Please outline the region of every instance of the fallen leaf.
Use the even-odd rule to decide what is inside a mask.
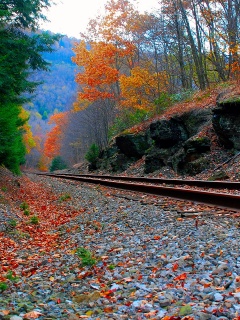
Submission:
[[[172,270],[174,273],[178,268],[179,267],[178,263],[175,263],[174,265],[173,263]]]
[[[185,273],[183,273],[173,279],[176,281],[183,280],[185,280],[187,278],[187,274]]]
[[[26,319],[36,319],[41,315],[43,314],[41,313],[36,311],[32,311],[27,313],[24,315],[25,320]]]

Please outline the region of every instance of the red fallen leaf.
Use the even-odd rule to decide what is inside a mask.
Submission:
[[[2,266],[3,271],[8,271],[9,269],[9,267],[7,266]]]
[[[178,268],[179,267],[178,263],[174,263],[176,264],[173,264],[172,269],[174,273]]]
[[[100,293],[100,294],[102,297],[109,298],[109,297],[114,295],[114,292],[117,290],[115,289],[111,290],[110,290],[103,292]]]
[[[176,281],[183,280],[185,280],[187,278],[187,274],[185,273],[183,273],[173,279]]]
[[[162,237],[158,236],[155,236],[154,235],[153,240],[158,240]]]
[[[61,299],[57,299],[56,303],[57,301],[57,304],[59,304],[61,303]]]
[[[105,307],[104,310],[105,313],[112,313],[113,312],[113,308],[111,307]]]

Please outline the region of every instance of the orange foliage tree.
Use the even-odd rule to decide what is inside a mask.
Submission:
[[[78,93],[78,97],[77,101],[74,105],[77,110],[86,108],[91,102],[99,100],[104,100],[106,99],[115,100],[118,92],[117,83],[119,76],[119,72],[115,64],[116,56],[118,53],[118,49],[112,44],[108,44],[103,42],[95,43],[91,43],[91,48],[87,49],[86,43],[83,41],[74,48],[76,55],[73,60],[77,65],[84,68],[83,72],[78,73],[76,77],[76,82],[81,85],[82,90]]]
[[[52,115],[50,118],[49,123],[54,125],[52,129],[48,132],[44,146],[44,155],[51,159],[60,154],[61,144],[61,140],[64,134],[64,130],[66,126],[68,119],[68,112],[63,112]]]
[[[74,50],[76,56],[72,59],[82,70],[76,75],[76,81],[81,87],[76,103],[74,104],[75,110],[81,110],[89,106],[92,102],[96,101],[105,100],[112,101],[113,107],[143,109],[152,111],[155,107],[154,102],[159,96],[160,93],[166,91],[166,77],[164,71],[159,71],[155,61],[150,57],[143,54],[143,47],[146,47],[146,40],[143,45],[143,33],[146,32],[146,24],[136,23],[136,21],[142,21],[146,20],[146,14],[142,15],[138,12],[128,0],[110,0],[105,7],[105,15],[90,21],[88,28],[88,32],[82,35],[86,40],[77,45]]]

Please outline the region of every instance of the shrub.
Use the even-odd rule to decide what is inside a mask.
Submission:
[[[85,156],[85,158],[88,162],[93,163],[95,163],[98,157],[100,152],[99,148],[96,144],[92,144],[89,149]]]
[[[39,224],[39,218],[36,216],[32,216],[30,219],[30,223],[33,224]]]
[[[130,128],[150,118],[152,115],[151,113],[145,110],[132,110],[126,109],[128,110],[123,110],[115,119],[113,125],[110,127],[109,132],[109,139],[111,140],[112,138],[125,130]]]
[[[67,168],[67,164],[64,161],[60,156],[56,156],[52,161],[52,162],[49,169],[51,173],[52,172],[56,170],[62,170]]]

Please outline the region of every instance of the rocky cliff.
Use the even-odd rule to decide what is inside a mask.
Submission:
[[[144,173],[148,174],[165,167],[169,167],[174,170],[177,174],[193,176],[200,173],[209,168],[213,159],[211,155],[216,148],[221,148],[232,155],[240,151],[240,92],[228,90],[222,91],[216,98],[216,104],[201,108],[195,108],[168,116],[164,116],[150,123],[146,130],[135,133],[128,133],[117,136],[108,148],[102,152],[94,169],[116,173],[120,173],[124,171],[135,162],[141,159],[144,163]]]

